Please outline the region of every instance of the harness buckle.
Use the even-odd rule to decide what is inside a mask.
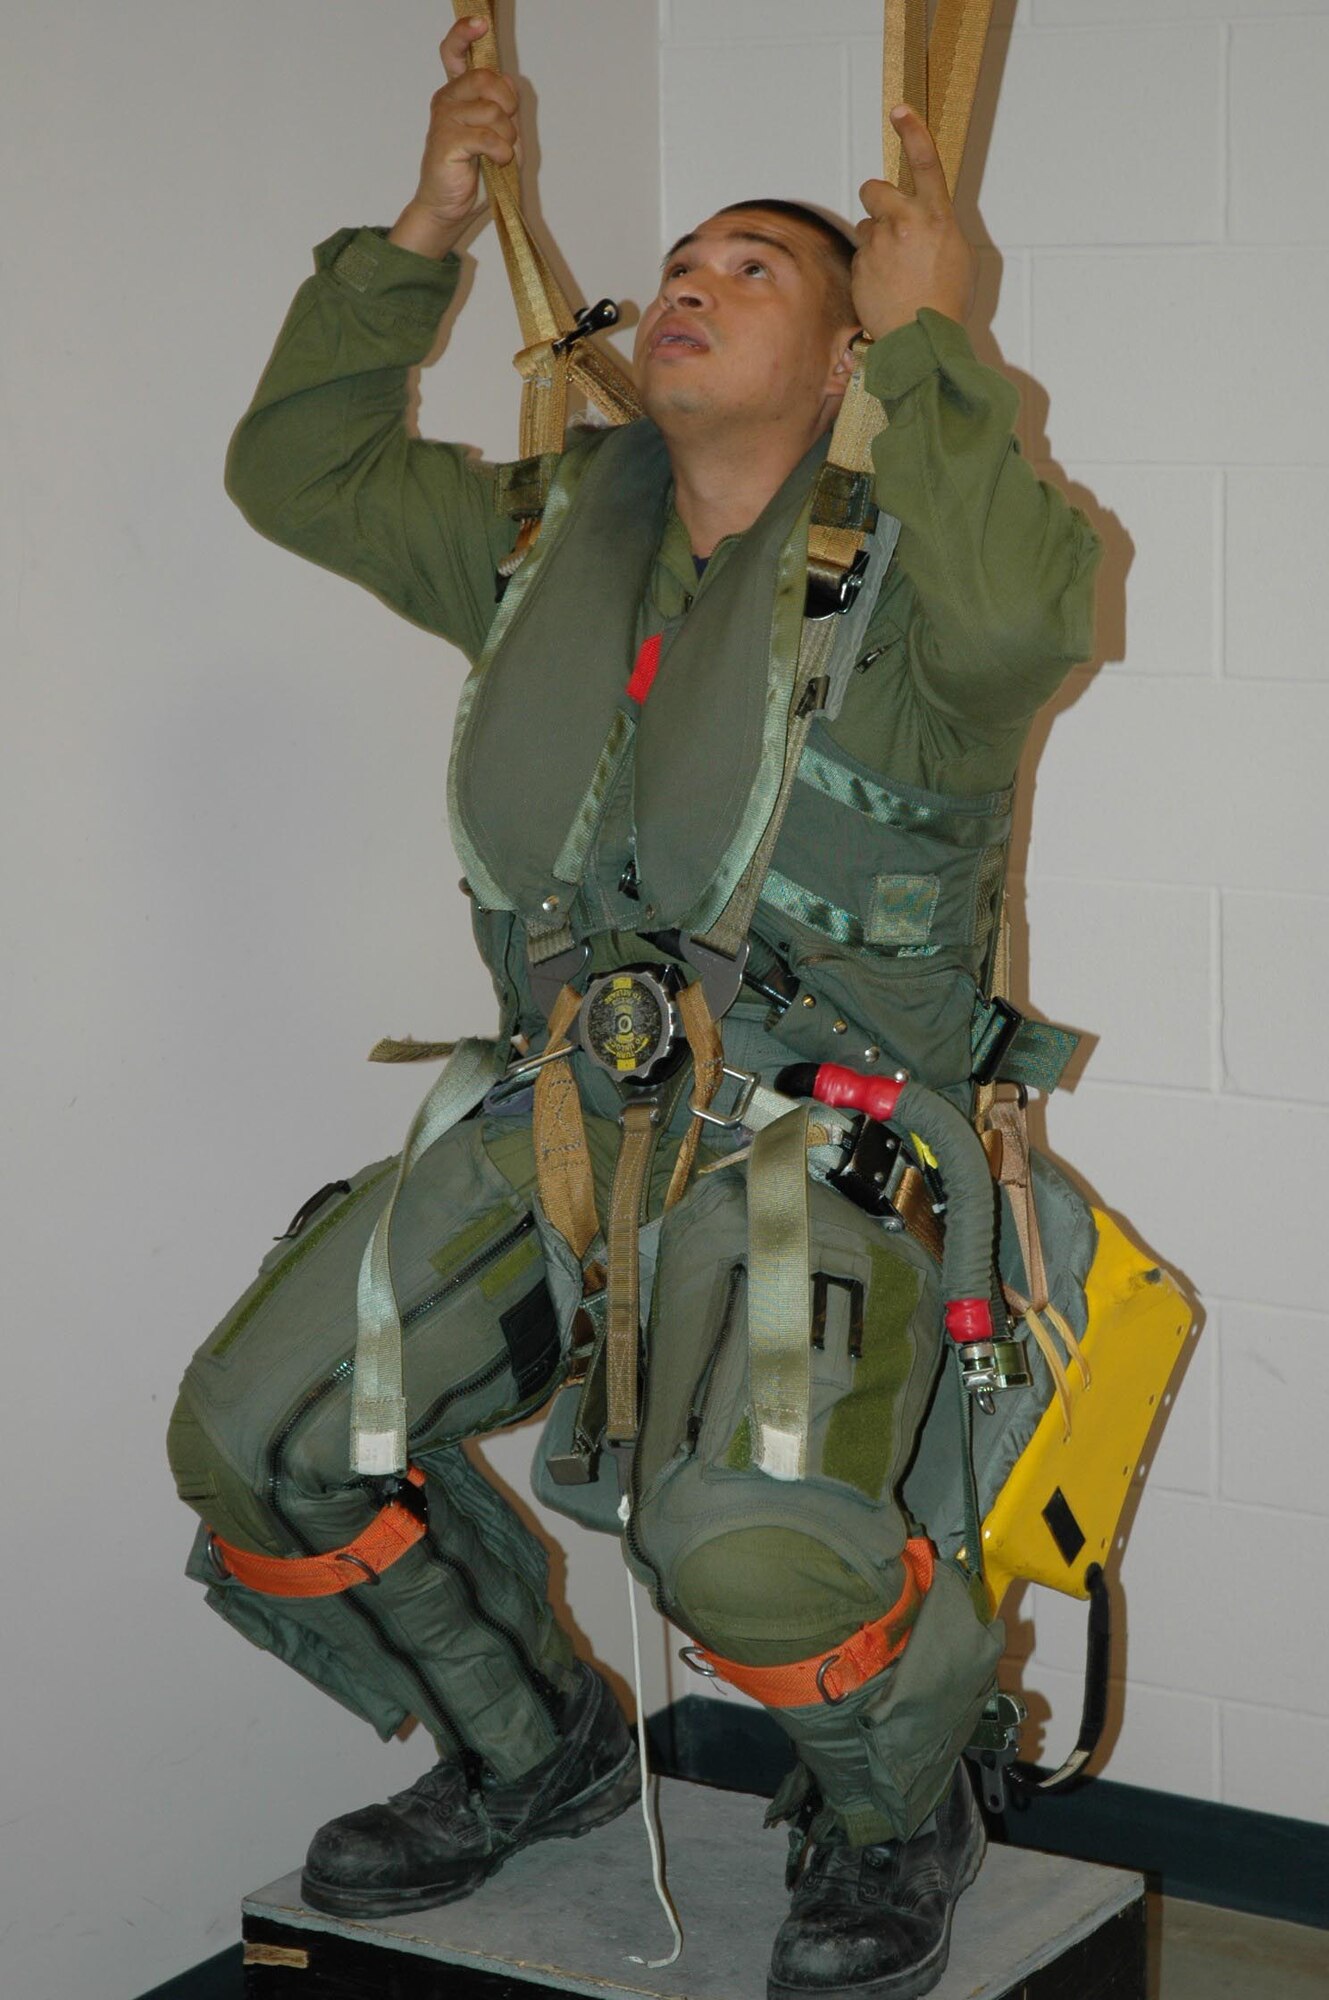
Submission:
[[[866,549],[860,549],[849,568],[832,574],[809,567],[805,599],[804,618],[817,622],[847,612],[861,589],[867,573],[868,554]]]
[[[695,1117],[704,1122],[725,1129],[733,1129],[742,1125],[760,1080],[755,1073],[735,1068],[728,1065],[722,1065],[721,1076],[739,1083],[741,1087],[732,1109],[728,1114],[717,1114],[696,1103],[695,1092],[690,1096],[689,1109]]]
[[[1025,1016],[1004,998],[993,996],[987,1001],[988,1015],[975,1051],[970,1080],[982,1086],[990,1084],[996,1079],[1004,1057],[1024,1024]]]

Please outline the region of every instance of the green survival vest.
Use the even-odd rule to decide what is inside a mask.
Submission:
[[[646,593],[670,508],[670,468],[660,432],[644,421],[576,439],[559,465],[538,544],[508,586],[484,654],[462,691],[448,784],[453,837],[475,901],[477,940],[508,1008],[528,1034],[544,1027],[522,978],[525,941],[559,932],[604,945],[639,932],[706,929],[718,916],[767,824],[780,782],[803,615],[809,504],[826,441],[813,448],[679,620],[665,627],[659,670],[645,702],[626,692],[635,654],[651,626]],[[936,1088],[967,1086],[975,1006],[990,951],[1010,832],[1011,792],[962,799],[895,784],[853,758],[814,722],[752,929],[797,975],[800,993],[775,1032],[798,1055],[866,1068],[903,1066]],[[842,618],[830,672],[832,690],[851,672],[872,604]]]

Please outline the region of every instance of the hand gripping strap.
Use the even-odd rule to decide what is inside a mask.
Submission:
[[[398,1500],[390,1500],[354,1541],[335,1550],[307,1558],[274,1557],[239,1548],[211,1532],[207,1548],[215,1566],[251,1590],[267,1595],[304,1598],[331,1596],[360,1584],[374,1582],[426,1533],[425,1515]],[[426,1475],[412,1466],[405,1475],[413,1488],[423,1488]]]
[[[701,1670],[719,1677],[770,1708],[803,1707],[822,1702],[835,1706],[902,1655],[935,1572],[935,1554],[928,1540],[917,1538],[907,1541],[901,1553],[906,1577],[900,1598],[880,1620],[862,1627],[831,1651],[796,1663],[762,1668],[747,1666],[718,1657],[700,1646],[687,1654],[701,1663]]]
[[[355,1473],[372,1477],[402,1474],[407,1460],[406,1412],[402,1378],[401,1321],[392,1278],[389,1239],[397,1199],[409,1173],[427,1149],[480,1103],[506,1067],[506,1044],[470,1037],[460,1043],[416,1115],[403,1150],[394,1187],[363,1255],[357,1291],[358,1323],[351,1416],[351,1467]]]

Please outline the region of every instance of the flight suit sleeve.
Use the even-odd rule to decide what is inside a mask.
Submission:
[[[1013,435],[1019,397],[1004,376],[979,362],[962,327],[927,308],[912,322],[875,342],[867,361],[866,384],[882,403],[890,420],[873,445],[879,503],[902,522],[896,560],[911,589],[886,595],[880,610],[907,618],[910,669],[921,701],[949,721],[981,732],[1008,729],[1030,718],[1070,669],[1092,655],[1094,577],[1101,549],[1092,527],[1058,490],[1035,476]]]
[[[515,541],[516,524],[495,508],[496,473],[461,446],[419,439],[410,429],[411,370],[428,356],[456,289],[460,266],[455,256],[438,263],[389,243],[380,231],[344,230],[317,248],[315,274],[298,291],[252,402],[231,443],[226,470],[226,489],[254,528],[281,545],[371,589],[391,607],[460,647],[472,659],[481,651],[494,611],[496,566]]]

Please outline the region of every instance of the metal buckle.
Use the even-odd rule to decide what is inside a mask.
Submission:
[[[861,548],[850,567],[838,575],[834,581],[810,569],[807,578],[804,615],[807,620],[818,621],[847,612],[862,588],[868,565],[868,551]]]
[[[225,1581],[231,1579],[232,1573],[223,1561],[216,1546],[217,1540],[216,1530],[209,1528],[205,1546],[206,1557],[219,1581]]]
[[[988,1000],[989,1016],[981,1055],[976,1057],[971,1073],[971,1081],[984,1086],[994,1081],[1002,1061],[1023,1024],[1025,1017],[1005,999],[994,996]]]
[[[689,1108],[693,1115],[704,1122],[725,1129],[732,1129],[742,1125],[759,1081],[756,1074],[722,1064],[722,1077],[741,1083],[742,1087],[731,1113],[723,1115],[715,1113],[698,1105],[693,1094],[689,1100]]]
[[[720,1678],[716,1669],[700,1659],[700,1649],[694,1645],[689,1645],[679,1649],[679,1657],[689,1669],[700,1676],[714,1680]]]
[[[704,994],[713,1019],[718,1021],[726,1015],[741,991],[750,947],[746,939],[732,958],[702,942],[690,932],[680,932],[678,941],[680,953],[700,975]]]

